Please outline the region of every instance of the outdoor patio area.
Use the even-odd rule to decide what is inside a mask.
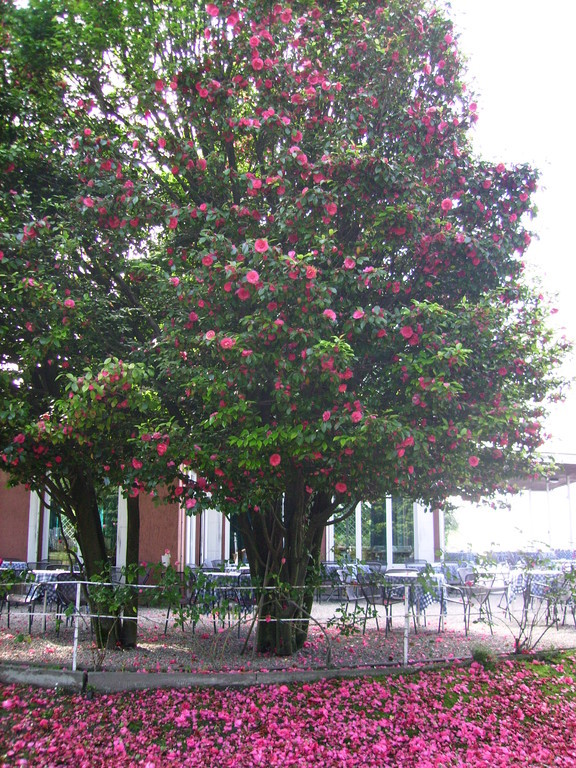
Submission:
[[[513,652],[519,629],[518,622],[496,607],[490,625],[472,613],[469,633],[465,632],[463,610],[455,603],[448,603],[439,630],[440,604],[434,603],[418,616],[410,613],[408,635],[405,626],[404,607],[401,603],[393,607],[391,629],[386,633],[386,615],[382,606],[377,607],[379,630],[375,618],[368,618],[364,633],[361,621],[353,628],[349,613],[347,621],[341,619],[345,603],[338,600],[315,602],[308,641],[300,652],[290,658],[257,654],[254,649],[255,627],[250,615],[243,617],[240,623],[231,617],[215,623],[211,616],[202,617],[194,629],[187,623],[182,629],[170,620],[165,634],[166,608],[144,608],[139,611],[138,647],[130,650],[100,650],[96,648],[86,614],[77,619],[77,646],[75,651],[75,624],[62,621],[59,627],[54,612],[47,613],[44,631],[42,611],[35,613],[30,635],[28,611],[13,610],[9,629],[4,612],[0,618],[0,663],[14,663],[67,669],[142,672],[201,673],[323,669],[333,667],[346,669],[403,665],[406,651],[409,665],[469,658],[475,655],[509,654]],[[533,640],[544,634],[536,644],[536,650],[576,648],[576,629],[570,614],[563,623],[533,626]],[[512,605],[511,616],[521,607]]]

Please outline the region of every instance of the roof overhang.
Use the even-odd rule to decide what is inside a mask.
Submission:
[[[559,487],[569,485],[576,482],[576,454],[559,454],[550,454],[546,457],[552,461],[554,466],[549,476],[540,477],[533,479],[520,479],[515,481],[522,490],[526,490],[540,492],[547,492]]]

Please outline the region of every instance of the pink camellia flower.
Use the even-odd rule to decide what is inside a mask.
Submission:
[[[206,340],[212,340],[215,338],[216,334],[214,330],[210,330],[206,332],[205,336]]]
[[[191,498],[187,498],[185,504],[185,505],[187,509],[191,509],[196,506],[196,499]]]
[[[216,18],[219,14],[219,8],[215,5],[210,3],[206,5],[206,13],[210,16]]]
[[[337,211],[337,205],[332,202],[325,205],[325,209],[327,213],[331,216],[335,215]]]
[[[453,205],[452,199],[448,198],[446,198],[442,200],[441,205],[442,210],[446,212],[452,209]]]
[[[213,264],[214,260],[214,258],[212,254],[207,254],[202,257],[202,264],[205,266],[209,267]]]
[[[236,294],[241,301],[244,301],[250,298],[250,292],[244,287],[240,287],[236,292]]]
[[[254,244],[254,249],[259,253],[263,253],[268,250],[269,246],[267,239],[263,238],[257,238]]]
[[[132,461],[132,465],[134,469],[138,470],[142,468],[143,464],[139,459],[135,458],[133,458]]]
[[[355,410],[357,411],[352,412],[350,418],[353,423],[357,423],[361,421],[362,419],[362,415],[361,411]]]
[[[17,444],[21,444],[25,442],[25,435],[22,433],[20,433],[14,437],[13,442]]]
[[[312,279],[317,276],[317,271],[316,267],[312,266],[308,266],[306,269],[306,278],[308,279]]]
[[[164,83],[162,79],[157,79],[155,82],[155,91],[160,92],[164,90]]]
[[[230,337],[223,337],[220,342],[220,346],[225,349],[230,349],[234,347],[236,343],[236,340]]]
[[[83,201],[84,206],[90,208],[94,207],[94,200],[90,197],[85,197],[84,196]]]
[[[277,453],[275,453],[270,456],[269,461],[270,465],[274,467],[277,467],[281,462],[281,456]]]
[[[324,316],[331,321],[335,321],[336,319],[336,314],[333,310],[329,309],[325,309],[323,313]]]
[[[468,462],[471,467],[475,467],[478,466],[479,462],[479,458],[477,456],[473,455],[468,458]]]
[[[355,260],[350,257],[347,257],[344,261],[344,268],[347,269],[353,269],[355,266]]]
[[[324,411],[324,412],[322,417],[324,422],[328,421],[331,417],[331,412],[328,410]]]
[[[355,319],[361,319],[365,316],[365,312],[361,309],[356,309],[352,316]]]
[[[409,326],[405,326],[400,329],[400,333],[404,339],[410,339],[414,334],[414,333],[413,329]]]
[[[171,285],[175,287],[177,287],[178,286],[180,281],[178,277],[171,277],[170,280]]]
[[[339,493],[345,493],[347,490],[347,485],[343,482],[337,482],[335,486],[335,490]]]
[[[75,301],[70,298],[66,298],[63,303],[65,308],[72,309],[75,307]]]
[[[168,447],[166,443],[162,442],[157,444],[157,452],[159,456],[163,456],[166,452]]]
[[[251,284],[254,285],[258,283],[260,279],[259,273],[255,270],[250,270],[246,275],[246,281]]]

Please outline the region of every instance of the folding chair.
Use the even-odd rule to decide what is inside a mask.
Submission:
[[[13,606],[26,608],[28,613],[28,624],[29,634],[31,635],[35,606],[43,601],[43,592],[39,584],[32,582],[21,582],[13,585],[5,598],[5,602],[7,607],[7,627],[10,628],[10,622],[11,610]]]
[[[77,594],[78,584],[84,579],[81,574],[74,572],[58,573],[56,576],[56,591],[57,617],[59,621],[66,614],[66,626],[69,620],[73,621],[76,617]],[[87,610],[89,604],[87,592],[84,584],[80,584],[80,609],[84,606]],[[59,625],[57,625],[57,634],[58,630]]]

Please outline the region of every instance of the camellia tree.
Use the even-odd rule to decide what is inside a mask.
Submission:
[[[548,305],[525,278],[523,260],[537,175],[530,168],[489,164],[475,156],[468,135],[477,111],[462,82],[462,64],[450,18],[424,0],[309,2],[178,3],[112,2],[106,5],[60,2],[57,22],[78,48],[72,64],[62,73],[63,99],[76,131],[56,138],[66,172],[74,179],[74,191],[58,210],[60,246],[77,270],[113,270],[118,311],[138,320],[125,357],[150,371],[163,429],[134,428],[129,439],[133,460],[122,469],[126,487],[150,491],[167,484],[192,514],[208,504],[237,519],[253,576],[270,589],[259,605],[258,648],[288,655],[303,644],[325,525],[350,513],[360,500],[376,500],[391,492],[437,507],[455,492],[487,497],[510,485],[511,479],[538,471],[546,403],[561,393],[557,364],[566,346],[548,328]],[[89,295],[80,281],[67,287],[84,324],[76,329],[80,340],[94,337]],[[5,254],[5,262],[14,259],[21,244]],[[71,402],[85,391],[77,387],[69,392]],[[8,465],[15,449],[12,442],[5,450]]]
[[[121,264],[110,265],[105,243],[89,258],[95,248],[69,216],[78,181],[66,162],[66,144],[61,142],[84,113],[67,102],[63,72],[70,72],[76,53],[75,46],[66,46],[64,30],[56,15],[55,2],[33,2],[25,6],[5,3],[2,18],[2,88],[0,95],[0,199],[1,203],[0,268],[2,275],[0,373],[0,436],[4,447],[3,466],[14,482],[23,482],[43,496],[48,493],[52,506],[72,523],[88,579],[107,571],[109,565],[99,510],[107,486],[125,486],[125,465],[131,465],[130,437],[152,412],[159,423],[158,402],[146,383],[147,371],[141,363],[124,363],[111,355],[120,355],[147,339],[152,321],[134,299],[134,288],[123,285]],[[135,621],[100,620],[94,623],[100,644],[135,644]],[[138,496],[128,488],[128,564],[138,563]]]

